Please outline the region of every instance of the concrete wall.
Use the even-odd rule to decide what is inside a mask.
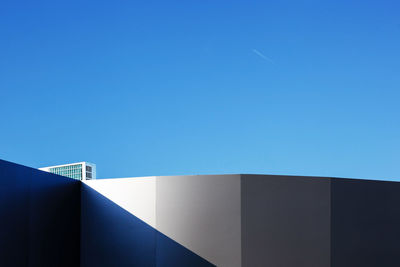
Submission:
[[[272,176],[258,175],[242,175],[242,266],[321,266],[344,267],[361,266],[365,267],[388,266],[400,266],[400,227],[400,182],[358,180],[352,179]]]
[[[156,230],[109,199],[91,188],[85,184],[82,185],[81,212],[81,257],[80,266],[86,267],[90,267],[94,266],[98,267],[119,266],[156,266]]]
[[[247,267],[267,266],[298,267],[319,267],[330,266],[330,179],[324,178],[296,177],[261,175],[242,175],[241,184],[242,202],[242,266]]]
[[[85,183],[0,160],[0,266],[183,266],[251,266],[310,267],[383,266],[400,266],[400,227],[400,182],[390,182],[329,178],[262,175],[216,175],[149,177],[89,181]]]
[[[189,249],[173,237],[174,231],[170,231],[171,235],[167,235],[159,231],[154,225],[154,215],[156,208],[155,198],[156,194],[155,177],[137,178],[101,180],[86,182],[82,187],[82,200],[81,205],[82,209],[81,222],[81,266],[85,267],[96,266],[172,266],[180,267],[195,266],[214,266],[196,252]],[[181,216],[170,213],[170,219],[181,225]],[[199,237],[195,231],[190,235]],[[194,211],[190,213],[195,217]],[[163,221],[168,221],[165,217]],[[170,199],[179,199],[175,197]]]
[[[130,213],[151,226],[155,228],[156,226],[156,177],[136,177],[132,178],[105,179],[101,179],[94,181],[84,181],[87,185],[115,203]]]
[[[240,175],[201,175],[199,176],[179,176],[157,177],[157,212],[156,216],[157,222],[157,229],[169,237],[217,266],[225,266],[230,267],[241,266],[241,230],[240,181]]]
[[[92,233],[93,229],[88,228],[100,220],[109,222],[108,230],[114,229],[112,225],[124,224],[121,219],[116,221],[109,217],[105,218],[96,203],[103,203],[109,210],[112,205],[103,199],[103,196],[122,209],[114,216],[125,218],[124,212],[130,213],[132,220],[132,226],[123,226],[127,229],[138,226],[133,222],[139,219],[156,230],[157,241],[154,245],[156,249],[158,263],[167,261],[165,252],[178,244],[186,250],[179,249],[179,255],[188,250],[215,265],[232,267],[241,265],[240,188],[240,175],[207,175],[205,176],[173,176],[113,179],[90,181],[85,182],[86,185],[100,194],[96,199],[89,189],[84,189],[82,197],[82,231],[85,241],[83,247],[85,255],[92,253],[85,240],[99,239],[98,235]],[[103,255],[107,255],[112,249],[105,243],[103,247],[97,247],[97,251],[104,251]],[[134,248],[136,244],[126,241],[130,248]],[[108,244],[121,243],[107,239]],[[99,227],[98,232],[104,232],[108,229]],[[125,240],[123,232],[116,234],[121,236],[121,240]],[[159,242],[164,244],[161,249]],[[94,213],[94,207],[99,210]],[[134,260],[127,256],[129,261]]]
[[[0,266],[79,266],[80,248],[80,182],[67,178],[8,162],[0,160]]]
[[[351,267],[355,266],[372,267],[380,266],[391,267],[400,266],[400,182],[375,181],[346,179],[332,179],[332,224],[331,232],[332,236],[332,267]]]

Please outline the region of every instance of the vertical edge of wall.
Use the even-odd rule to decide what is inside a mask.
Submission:
[[[244,210],[243,203],[243,174],[240,174],[239,180],[240,184],[239,186],[240,194],[240,267],[243,267],[244,265],[244,252],[243,245],[244,239],[243,228],[243,208]]]
[[[388,267],[400,266],[400,247],[399,243],[400,237],[400,183],[396,182],[332,178],[332,267],[363,266],[363,267],[382,266]]]
[[[241,181],[242,229],[242,267],[275,266],[285,266],[307,267],[311,266],[326,267],[330,266],[330,178],[284,176],[262,175],[242,175]]]
[[[79,263],[77,266],[81,267],[82,265],[82,201],[83,203],[82,198],[83,184],[80,180],[79,187]]]

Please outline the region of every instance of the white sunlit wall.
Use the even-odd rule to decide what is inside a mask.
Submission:
[[[237,267],[241,266],[241,232],[240,223],[241,219],[240,202],[240,175],[210,175],[208,176],[182,176],[103,179],[84,182],[82,194],[82,236],[83,266],[93,266],[106,263],[112,266],[115,262],[106,262],[111,258],[125,259],[125,263],[134,261],[136,265],[143,266],[151,265],[152,252],[156,252],[154,261],[167,266],[222,266]],[[112,247],[119,247],[118,256],[105,256],[111,254],[112,248],[107,246],[112,243]],[[114,233],[104,238],[104,243],[96,232]],[[149,255],[146,262],[137,262],[144,255]],[[103,213],[102,206],[108,207],[107,213]],[[148,237],[141,239],[144,234],[148,232]],[[97,239],[95,246],[90,240]],[[132,253],[139,253],[135,258]],[[101,225],[95,223],[102,220]],[[148,243],[148,251],[144,250]],[[127,248],[127,254],[122,252]],[[99,206],[99,209],[93,208]],[[133,233],[142,233],[137,235]]]

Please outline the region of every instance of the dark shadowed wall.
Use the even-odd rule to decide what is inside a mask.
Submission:
[[[80,237],[80,182],[67,178],[20,165],[0,160],[0,266],[79,266]]]
[[[242,206],[242,267],[280,266],[285,267],[308,267],[312,266],[319,267],[330,267],[330,179],[326,178],[296,177],[261,175],[242,175],[241,182]]]
[[[332,179],[331,191],[332,199],[332,256],[332,267],[351,267],[355,266],[372,267],[384,266],[387,267],[396,267],[400,266],[400,183],[396,182],[360,180],[348,179]]]

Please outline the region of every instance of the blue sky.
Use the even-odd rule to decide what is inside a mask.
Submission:
[[[96,162],[99,178],[156,175],[234,173],[259,173],[328,176],[400,180],[400,2],[396,1],[74,1],[5,1],[0,6],[0,158],[34,167],[78,161]]]

